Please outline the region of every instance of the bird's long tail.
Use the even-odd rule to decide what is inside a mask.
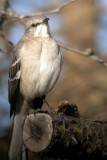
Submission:
[[[10,141],[8,153],[8,160],[25,160],[27,159],[26,154],[27,151],[26,150],[23,144],[22,133],[22,126],[24,117],[21,115],[21,113],[17,114],[14,116],[14,119],[12,129]]]
[[[28,112],[28,110],[32,109],[32,107],[30,108],[27,102],[26,102],[20,95],[16,104],[18,106],[16,106],[14,118],[13,123],[11,135],[10,140],[8,154],[8,160],[27,160],[27,151],[23,143],[22,130],[23,121],[25,117]],[[33,100],[35,101],[33,103],[32,101],[34,108],[34,109],[41,108],[43,103],[44,102],[40,99],[42,98],[37,98]]]

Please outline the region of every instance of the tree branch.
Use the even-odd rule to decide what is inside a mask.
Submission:
[[[4,11],[4,13],[7,9],[8,7],[9,9],[9,5],[8,0],[1,0],[1,4],[3,5],[0,6],[0,10]]]
[[[58,13],[65,7],[71,3],[75,2],[75,0],[71,0],[69,1],[68,1],[59,6],[58,8],[47,11],[39,12],[35,14],[31,14],[30,16],[41,15],[42,15],[46,14],[44,15],[49,14]],[[22,18],[26,17],[26,15],[24,16],[20,16],[20,18]],[[27,17],[29,16],[28,14]]]
[[[9,54],[9,52],[13,49],[14,45],[11,41],[10,42],[2,32],[0,35],[0,36],[6,43],[9,47],[9,49],[11,50],[7,51],[3,49],[1,48],[0,47],[0,52],[5,54]]]
[[[39,15],[49,14],[58,13],[65,7],[71,3],[75,2],[75,0],[71,0],[69,1],[68,1],[64,3],[57,8],[52,10],[40,12],[28,15],[20,15],[22,16],[15,14],[17,13],[6,13],[3,11],[0,12],[0,13],[13,18],[24,19],[22,18],[30,17],[34,16]]]
[[[39,155],[56,158],[73,160],[76,159],[88,159],[86,160],[95,159],[99,159],[103,160],[107,158],[107,141],[106,143],[107,135],[107,122],[105,121],[92,121],[86,120],[80,117],[77,106],[74,104],[70,104],[66,101],[63,101],[58,107],[58,111],[51,113],[41,110],[32,111],[31,113],[27,115],[24,121],[23,126],[23,138],[25,146],[30,150],[39,154]]]
[[[10,7],[8,0],[1,0],[0,13],[2,13],[8,15],[8,13],[11,14],[9,13],[13,14],[11,13],[16,14],[14,12]]]
[[[96,55],[95,54],[91,48],[89,48],[84,51],[82,51],[78,49],[74,48],[70,46],[68,46],[58,41],[57,40],[57,44],[61,47],[65,49],[76,53],[80,55],[89,57],[94,60],[101,64],[102,64],[107,67],[107,62],[101,59]]]
[[[5,53],[3,54],[8,54],[6,51],[0,48],[0,52]]]

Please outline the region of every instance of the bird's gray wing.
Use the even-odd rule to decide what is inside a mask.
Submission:
[[[10,64],[9,71],[8,87],[8,97],[10,104],[10,116],[12,115],[15,109],[15,105],[17,97],[17,91],[20,81],[21,66],[20,62],[19,53],[19,49],[20,45],[19,48],[17,45],[14,50],[13,51],[13,52]]]

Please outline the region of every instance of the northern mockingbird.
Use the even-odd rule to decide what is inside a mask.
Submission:
[[[29,110],[31,108],[38,109],[36,108],[41,108],[43,103],[43,100],[47,94],[51,91],[55,84],[60,74],[63,60],[62,55],[60,48],[52,37],[49,30],[48,21],[49,19],[44,16],[36,16],[31,18],[30,18],[26,21],[25,28],[25,34],[15,47],[13,51],[12,57],[9,70],[8,91],[10,106],[10,117],[14,112],[14,117],[12,133],[9,148],[8,155],[8,159],[11,160],[21,160],[23,159],[22,148],[23,143],[22,138],[22,123],[25,116]]]

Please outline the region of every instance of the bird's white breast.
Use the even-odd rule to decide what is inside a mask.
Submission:
[[[61,53],[58,48],[54,40],[52,39],[50,39],[44,42],[34,42],[31,44],[33,45],[28,47],[28,44],[26,45],[22,48],[21,57],[21,81],[20,85],[21,91],[25,98],[32,98],[45,95],[53,88],[60,74],[62,63],[61,56],[62,58]]]

